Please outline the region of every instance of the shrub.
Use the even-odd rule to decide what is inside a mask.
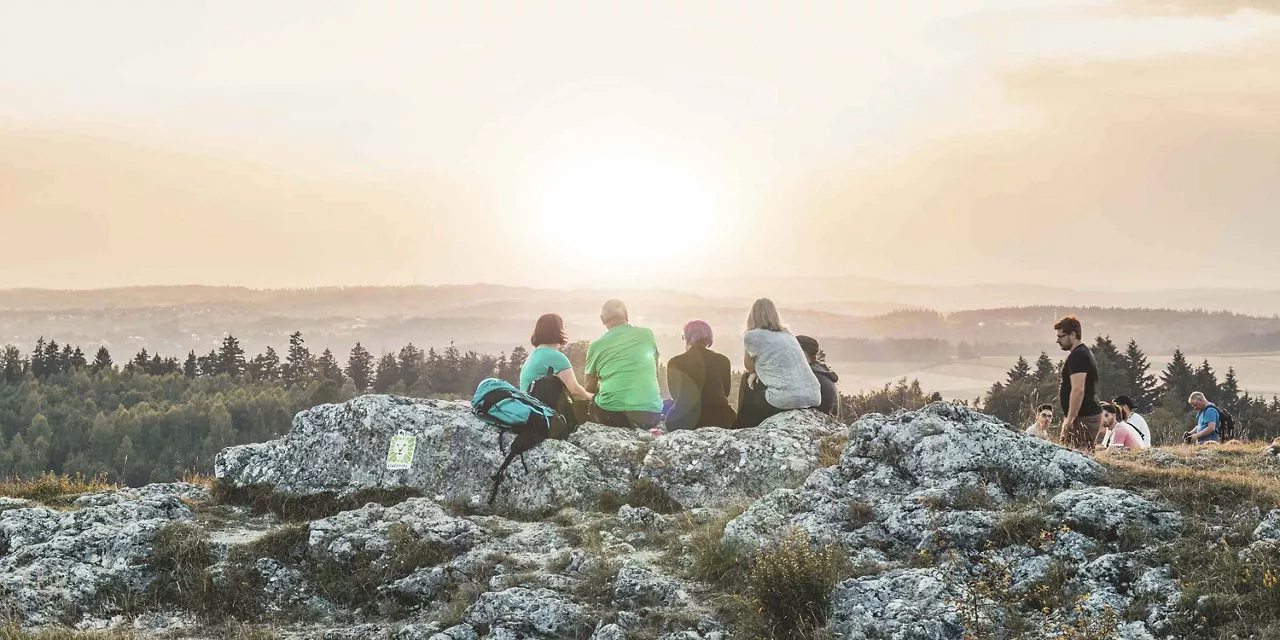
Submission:
[[[848,557],[840,548],[832,545],[816,546],[801,532],[789,536],[768,548],[757,551],[752,558],[747,577],[748,592],[767,621],[772,634],[776,637],[790,638],[825,624],[828,612],[830,593],[837,583],[849,575],[851,569]]]

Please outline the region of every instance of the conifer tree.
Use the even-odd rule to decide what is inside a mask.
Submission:
[[[280,376],[281,362],[277,354],[272,347],[267,347],[265,352],[256,356],[247,368],[253,380],[266,381],[277,380]]]
[[[351,351],[345,373],[353,382],[357,390],[363,392],[368,389],[373,375],[374,361],[372,356],[358,341]]]
[[[183,376],[189,379],[192,379],[198,376],[200,372],[199,364],[199,360],[194,351],[195,350],[191,350],[183,364]]]
[[[1248,396],[1246,393],[1242,403],[1241,393],[1235,371],[1230,365],[1223,381],[1219,386],[1218,391],[1219,403],[1229,411],[1235,411],[1237,407],[1244,404],[1248,404]]]
[[[400,381],[400,368],[398,363],[394,354],[390,353],[385,353],[378,360],[373,386],[374,391],[378,393],[388,393],[396,383]]]
[[[1135,340],[1131,339],[1127,346],[1124,357],[1126,376],[1125,393],[1135,402],[1135,410],[1141,413],[1150,411],[1156,399],[1158,386],[1155,376],[1150,373],[1150,365],[1145,355],[1138,345]]]
[[[1048,356],[1047,353],[1042,351],[1036,362],[1035,378],[1040,381],[1053,380],[1059,376],[1059,369]]]
[[[126,369],[129,373],[136,374],[147,374],[149,371],[151,359],[149,354],[144,347],[140,352],[136,354],[132,361],[126,365]]]
[[[30,368],[33,375],[37,378],[44,378],[47,374],[45,360],[45,339],[41,336],[37,342],[30,358]]]
[[[1206,358],[1196,371],[1193,378],[1192,391],[1199,391],[1205,394],[1211,402],[1216,402],[1221,401],[1218,393],[1219,387],[1216,375]]]
[[[97,351],[93,362],[89,368],[91,372],[95,374],[112,370],[114,366],[109,350],[105,345],[101,345]]]
[[[63,346],[63,347],[58,356],[58,370],[62,372],[69,372],[73,369],[74,348],[68,343]]]
[[[281,377],[287,387],[291,387],[295,384],[308,382],[313,377],[315,365],[314,358],[309,349],[305,347],[305,341],[300,331],[296,331],[290,335],[288,350],[284,363],[281,367]]]
[[[1172,359],[1165,369],[1161,376],[1160,396],[1162,405],[1179,410],[1186,401],[1190,394],[1195,381],[1195,373],[1187,361],[1180,349],[1175,349]]]
[[[4,349],[3,356],[0,360],[0,373],[3,377],[4,381],[10,384],[15,384],[23,380],[26,367],[27,366],[19,348],[12,345],[6,345]]]
[[[1007,375],[1007,381],[1011,384],[1025,380],[1031,373],[1030,363],[1020,355],[1013,368],[1010,369]]]
[[[77,346],[72,353],[69,360],[69,370],[80,369],[86,368],[88,364],[85,354],[79,346]]]
[[[237,376],[243,373],[245,366],[245,354],[238,341],[234,336],[228,335],[223,341],[216,357],[216,373]]]
[[[528,352],[523,345],[517,345],[512,351],[508,358],[507,365],[510,371],[513,372],[513,377],[518,380],[520,373],[528,357]]]
[[[406,388],[412,388],[424,372],[425,360],[425,354],[411,343],[399,350],[398,358],[400,379],[405,382]]]
[[[340,387],[345,378],[341,367],[332,353],[327,347],[318,359],[316,365],[316,374],[322,380],[334,381]]]
[[[52,375],[60,372],[63,368],[60,355],[61,353],[58,343],[54,340],[50,340],[45,347],[44,359],[45,375]]]

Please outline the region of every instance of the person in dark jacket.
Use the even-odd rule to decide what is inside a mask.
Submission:
[[[818,341],[810,336],[802,335],[796,337],[809,362],[811,369],[817,378],[821,388],[821,403],[817,409],[834,417],[838,414],[839,406],[839,394],[836,385],[839,379],[837,374],[828,368],[826,364],[819,359],[820,350]]]
[[[713,340],[711,327],[705,321],[695,320],[684,325],[683,335],[687,351],[670,359],[667,366],[668,388],[672,398],[672,405],[666,416],[666,431],[712,426],[727,428],[733,425],[737,416],[728,399],[731,387],[730,361],[724,356],[710,350]]]

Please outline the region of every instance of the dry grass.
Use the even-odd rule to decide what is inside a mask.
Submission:
[[[1175,446],[1140,452],[1107,452],[1098,458],[1110,468],[1107,480],[1110,485],[1145,494],[1175,507],[1187,518],[1182,536],[1157,551],[1156,563],[1168,564],[1181,587],[1181,600],[1171,619],[1173,637],[1224,640],[1231,638],[1280,638],[1280,549],[1264,546],[1250,550],[1252,528],[1257,525],[1257,518],[1248,516],[1256,508],[1262,515],[1280,506],[1280,463],[1267,453],[1265,443],[1233,442],[1215,447]],[[1120,544],[1123,549],[1149,546],[1139,535],[1132,539],[1122,530]],[[1143,615],[1149,603],[1137,602],[1129,615]]]
[[[838,464],[840,458],[848,443],[849,439],[846,433],[822,438],[819,443],[818,458],[818,463],[820,467],[826,468]]]
[[[376,503],[386,506],[391,506],[422,495],[420,491],[406,487],[391,489],[370,489],[343,495],[327,492],[309,495],[300,495],[274,491],[274,487],[266,484],[242,486],[236,486],[219,481],[214,483],[211,491],[214,504],[247,506],[257,513],[272,513],[283,520],[294,522],[307,522],[332,516],[345,511],[355,510],[369,503]]]
[[[109,483],[104,477],[98,476],[89,479],[82,475],[68,476],[46,472],[35,478],[25,479],[14,477],[0,482],[0,496],[31,500],[43,503],[55,502],[59,499],[86,493],[120,489],[120,485]]]
[[[0,626],[0,640],[132,640],[137,637],[131,633],[120,631],[109,632],[89,631],[79,631],[68,629],[50,629],[35,631],[25,631],[16,626]]]

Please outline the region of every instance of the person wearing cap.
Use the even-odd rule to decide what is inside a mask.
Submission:
[[[1142,441],[1136,429],[1131,425],[1122,421],[1120,408],[1109,402],[1102,402],[1103,416],[1102,424],[1106,431],[1102,444],[1102,448],[1141,448]]]
[[[1151,447],[1151,436],[1150,427],[1142,416],[1136,412],[1134,402],[1128,395],[1121,395],[1114,398],[1114,403],[1120,411],[1121,422],[1133,427],[1140,439],[1140,448],[1146,449]]]
[[[818,342],[815,338],[805,335],[800,335],[795,337],[805,354],[811,369],[820,384],[821,402],[817,408],[824,413],[835,416],[839,413],[839,393],[836,384],[839,380],[838,375],[826,365]]]
[[[708,323],[693,319],[682,328],[687,351],[672,358],[667,365],[668,388],[673,402],[666,416],[667,431],[705,427],[731,427],[738,416],[727,399],[732,387],[730,359],[709,349],[713,342],[713,333]]]

